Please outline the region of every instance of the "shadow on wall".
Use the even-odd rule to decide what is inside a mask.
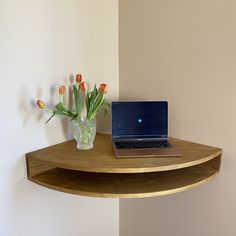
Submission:
[[[48,93],[50,97],[49,99],[42,99],[46,96],[43,93],[43,88],[41,87],[37,87],[35,95],[31,95],[29,92],[29,87],[28,89],[27,85],[22,85],[19,91],[19,101],[18,106],[19,110],[22,115],[23,119],[23,127],[25,127],[30,123],[30,119],[34,119],[38,122],[40,122],[44,123],[49,118],[51,114],[45,111],[40,110],[37,106],[36,103],[37,100],[40,99],[44,101],[49,109],[53,109],[53,108],[58,102],[60,98],[59,99],[58,90],[58,85],[53,84],[50,88]],[[64,137],[68,139],[69,138],[71,138],[71,131],[68,126],[68,120],[65,118],[61,118],[60,121],[63,132]],[[72,93],[69,89],[68,98],[65,103],[70,107],[72,106]],[[51,139],[50,137],[51,129],[46,129],[44,130],[48,131],[48,137],[49,141],[52,141],[53,141],[53,137],[52,140]],[[70,81],[72,81],[74,77],[70,76]]]
[[[58,84],[54,84],[50,87],[49,91],[47,91],[50,97],[49,99],[45,98],[42,87],[37,87],[35,95],[32,96],[29,91],[30,91],[27,85],[22,85],[19,91],[19,101],[18,106],[19,110],[22,115],[23,119],[23,127],[27,126],[31,119],[36,119],[37,122],[44,122],[49,118],[51,114],[45,111],[40,110],[36,104],[37,99],[42,99],[47,105],[48,109],[53,109],[56,104],[61,100],[58,93],[58,89],[60,85],[58,82]],[[97,115],[97,133],[106,133],[111,134],[111,112],[109,107],[105,116],[101,113]],[[64,102],[69,109],[73,109],[74,105],[73,90],[72,84],[73,86],[75,79],[73,75],[69,75],[69,79],[65,78],[63,79],[63,83],[67,89],[67,96],[64,97]],[[67,139],[72,139],[73,135],[72,134],[72,128],[70,127],[70,123],[69,119],[61,117],[56,117],[56,116],[52,118],[60,119],[60,122],[64,137]],[[53,142],[53,138],[54,137],[50,138],[51,134],[51,128],[46,128],[48,135],[48,139]],[[59,128],[57,125],[57,129]]]

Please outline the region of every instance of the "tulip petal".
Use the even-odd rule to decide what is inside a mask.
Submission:
[[[66,90],[65,86],[63,85],[62,84],[59,88],[59,93],[60,95],[64,95]]]
[[[82,75],[81,74],[77,74],[76,77],[76,81],[78,84],[81,83],[82,79]]]

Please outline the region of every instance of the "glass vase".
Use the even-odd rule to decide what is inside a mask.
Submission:
[[[77,142],[77,148],[85,150],[93,148],[93,144],[96,133],[96,119],[90,120],[84,118],[79,121],[72,121],[73,133],[74,137]]]

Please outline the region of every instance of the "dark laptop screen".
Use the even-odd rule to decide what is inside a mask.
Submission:
[[[112,102],[112,133],[113,139],[116,138],[167,138],[168,132],[168,105],[167,101],[145,101],[139,102],[133,101],[125,102],[119,101],[121,102]]]

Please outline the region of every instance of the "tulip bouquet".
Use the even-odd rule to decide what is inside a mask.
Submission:
[[[69,110],[65,105],[63,101],[64,99],[63,98],[66,92],[66,89],[64,85],[59,86],[59,93],[61,97],[61,101],[56,105],[54,110],[51,110],[47,108],[45,103],[43,101],[39,100],[37,102],[38,107],[52,113],[51,117],[45,122],[47,123],[50,121],[53,116],[58,115],[67,117],[71,119],[72,120],[80,121],[84,118],[82,116],[81,118],[81,113],[83,101],[85,98],[86,108],[86,118],[87,120],[91,120],[95,119],[96,115],[101,111],[105,104],[109,104],[105,99],[105,94],[107,93],[108,89],[108,88],[107,84],[100,84],[99,90],[95,85],[92,91],[88,91],[88,86],[86,82],[82,82],[82,75],[77,73],[76,78],[76,84],[73,85],[73,91],[75,107],[75,111]],[[84,99],[80,94],[82,93],[84,94]]]
[[[96,132],[96,115],[104,109],[106,114],[106,110],[103,105],[109,104],[105,99],[105,95],[108,90],[107,84],[101,84],[97,90],[96,84],[91,92],[90,90],[89,92],[87,83],[82,81],[82,75],[77,73],[76,78],[76,82],[73,86],[73,92],[75,109],[71,110],[66,107],[64,103],[64,96],[66,92],[66,89],[64,85],[59,86],[59,93],[62,100],[57,104],[53,110],[48,109],[43,101],[39,100],[37,102],[38,107],[47,111],[51,113],[50,118],[45,122],[47,123],[56,115],[67,117],[72,121],[73,126],[73,130],[74,136],[77,142],[77,149],[89,149],[93,147],[93,140],[95,136]],[[86,106],[86,114],[87,115],[83,116],[82,107],[84,103]]]

